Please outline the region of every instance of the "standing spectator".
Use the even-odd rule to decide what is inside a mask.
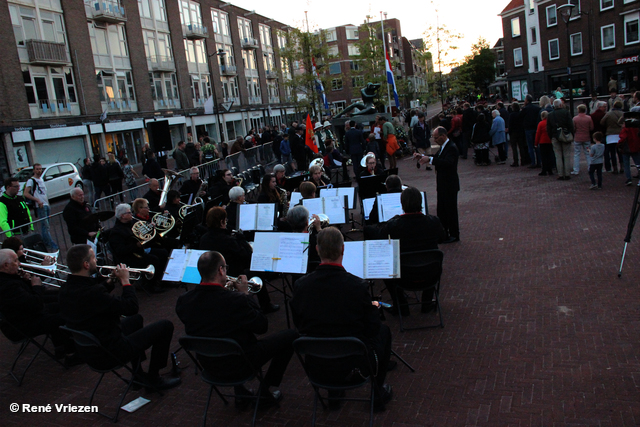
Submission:
[[[458,148],[459,152],[462,152],[462,109],[457,109],[453,111],[453,116],[451,120],[451,127],[448,132],[449,138],[455,143]]]
[[[375,124],[373,128],[373,133],[376,141],[378,145],[378,157],[381,163],[383,168],[385,167],[384,163],[386,150],[386,141],[382,136],[382,126],[383,124],[381,120],[381,116],[377,115],[375,119]]]
[[[617,80],[613,77],[615,76],[611,75],[607,87],[608,85],[608,91],[611,93],[613,91],[617,93]]]
[[[42,178],[43,168],[41,164],[37,163],[33,167],[34,175],[26,182],[23,194],[25,198],[32,201],[35,206],[36,215],[41,225],[41,234],[45,245],[53,251],[59,250],[58,246],[53,240],[50,231],[49,217],[51,213],[51,210],[47,195],[47,189]]]
[[[602,142],[603,142],[604,136],[602,132],[595,132],[593,135],[593,144],[590,149],[589,155],[591,158],[589,169],[589,176],[591,181],[591,185],[590,189],[602,189],[602,173],[603,159],[605,148]],[[594,178],[594,172],[597,172],[598,183],[596,187],[596,182]]]
[[[306,158],[305,147],[305,135],[304,135],[306,128],[304,125],[299,125],[294,132],[293,137],[290,134],[289,142],[290,144],[292,157],[296,160],[297,164],[305,169],[307,164]]]
[[[471,108],[469,103],[465,102],[463,105],[462,122],[462,139],[463,137],[461,156],[463,159],[467,159],[467,153],[469,145],[471,141],[471,135],[473,127],[476,121],[476,114],[475,110]]]
[[[572,175],[578,175],[580,166],[580,156],[581,152],[584,152],[587,164],[587,169],[589,168],[590,160],[590,156],[588,155],[590,143],[590,134],[593,130],[593,122],[590,116],[586,114],[587,106],[583,104],[578,106],[578,115],[573,117],[573,120],[575,128],[575,138],[573,143],[574,147],[574,159]]]
[[[431,145],[430,138],[431,140],[431,132],[430,128],[428,124],[425,120],[425,116],[422,112],[418,112],[417,116],[417,120],[415,126],[413,126],[412,131],[414,146],[417,152],[421,154],[426,154]],[[427,170],[431,170],[431,168],[428,164],[426,167]],[[418,169],[420,166],[420,161],[417,164]]]
[[[244,139],[240,136],[238,136],[235,141],[230,150],[230,157],[231,162],[235,168],[239,171],[240,170],[239,165],[239,159],[240,153],[247,152],[244,143]]]
[[[598,108],[590,115],[594,126],[593,132],[598,132],[605,133],[605,128],[601,124],[602,119],[605,115],[607,111],[607,106],[606,102],[602,101],[598,101]]]
[[[539,122],[536,134],[535,145],[540,150],[542,161],[542,171],[537,175],[542,176],[553,176],[554,158],[553,147],[547,131],[547,118],[549,113],[544,109],[541,113],[542,120]]]
[[[640,138],[638,135],[638,129],[634,128],[628,127],[626,121],[619,136],[618,149],[622,156],[624,171],[626,179],[625,185],[631,185],[632,183],[630,165],[630,160],[632,157],[637,169],[640,164]]]
[[[493,118],[493,122],[491,126],[490,133],[492,144],[498,148],[498,153],[499,159],[495,164],[505,164],[507,157],[505,149],[506,143],[505,127],[505,123],[503,119],[500,114],[499,110],[493,110],[492,113]]]
[[[123,165],[123,170],[125,181],[129,190],[130,198],[131,200],[135,200],[137,197],[137,189],[135,188],[137,185],[136,178],[139,177],[132,166],[130,164],[128,158],[124,157],[122,162],[124,166]]]
[[[382,137],[384,148],[388,155],[389,159],[389,169],[393,169],[397,166],[395,153],[399,147],[396,137],[396,132],[394,126],[389,122],[385,116],[381,116],[380,119],[382,126]],[[383,155],[381,151],[381,162],[384,168]],[[387,147],[389,147],[390,152],[387,151]]]
[[[33,227],[31,215],[23,197],[18,195],[20,189],[20,185],[17,178],[7,178],[4,183],[5,192],[0,197],[0,229],[5,232],[5,237],[10,237],[14,235],[25,235],[34,230]],[[17,227],[22,227],[16,230],[8,231]]]
[[[246,166],[247,169],[253,167],[256,163],[256,156],[258,153],[258,149],[255,149],[256,145],[256,138],[254,134],[254,130],[252,128],[249,133],[244,140],[244,149],[245,147],[244,153],[245,159],[247,163]]]
[[[558,180],[570,180],[570,172],[571,144],[558,141],[559,132],[568,131],[573,134],[574,132],[574,125],[569,111],[563,107],[563,103],[561,99],[557,99],[553,101],[554,111],[549,114],[547,120],[547,132],[551,140],[556,158],[556,167],[559,175]]]
[[[518,102],[514,102],[512,105],[512,111],[510,114],[508,124],[508,130],[512,152],[513,162],[510,166],[517,167],[520,165],[524,166],[530,163],[525,136],[524,128],[522,122],[522,117],[520,117],[520,106]]]
[[[83,183],[83,188],[91,198],[94,194],[94,188],[92,174],[92,167],[90,158],[84,158],[84,164],[81,170],[82,179]],[[91,201],[88,202],[91,203]]]
[[[149,149],[148,154],[148,158],[142,170],[143,175],[150,179],[160,179],[164,177],[164,174],[160,166],[156,160],[155,153]]]
[[[197,161],[198,163],[198,155],[197,150],[194,143],[190,142],[185,145],[185,153],[187,157],[189,160],[189,167],[198,166]]]
[[[622,109],[622,99],[618,96],[617,91],[617,90],[613,89],[615,90],[610,90],[610,97],[607,101],[609,111],[616,107],[614,106],[615,102],[620,101],[621,104],[620,109]]]
[[[640,112],[640,91],[635,91],[633,97],[634,105],[635,106],[631,107],[630,111],[635,112]]]
[[[616,156],[617,156],[616,149],[622,127],[620,122],[624,114],[622,110],[622,101],[616,101],[613,105],[611,111],[607,112],[601,120],[600,123],[605,130],[605,137],[606,141],[604,159],[604,166],[606,171],[611,172],[613,168],[613,174],[618,174],[618,166]]]
[[[597,96],[598,95],[594,92],[591,96],[591,100],[589,103],[589,113],[590,115],[594,113],[599,107],[598,106],[599,102]]]
[[[291,161],[291,149],[289,139],[289,135],[286,133],[281,136],[279,144],[279,148],[280,158],[283,164]],[[277,144],[274,142],[274,146]]]
[[[349,153],[352,161],[353,170],[356,177],[360,176],[361,167],[360,163],[363,155],[363,148],[365,143],[362,131],[356,128],[356,122],[352,120],[344,124],[345,128],[344,147],[347,153]]]
[[[120,165],[116,159],[113,153],[108,153],[109,161],[107,168],[109,184],[113,195],[118,194],[122,204],[124,201],[123,194],[122,181],[124,177],[124,174]]]
[[[536,131],[539,120],[539,116],[540,108],[533,104],[533,98],[530,94],[525,97],[524,107],[520,112],[520,119],[521,117],[529,153],[529,157],[531,161],[529,168],[541,168],[540,150],[535,148],[535,139]]]
[[[490,165],[489,150],[489,144],[491,140],[490,131],[490,125],[486,122],[484,114],[479,114],[476,119],[476,123],[473,128],[471,141],[474,146],[475,154],[475,165],[486,166]]]
[[[105,158],[98,158],[93,164],[92,175],[94,183],[95,191],[94,203],[100,198],[103,192],[106,198],[111,195],[111,192],[109,184],[109,179]]]
[[[184,141],[180,141],[177,146],[173,153],[173,157],[175,161],[177,171],[181,171],[189,168],[190,166],[189,158],[187,156],[185,152],[186,148],[186,145]]]

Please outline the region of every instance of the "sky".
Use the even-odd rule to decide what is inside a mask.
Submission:
[[[308,11],[309,29],[328,28],[348,24],[359,25],[365,21],[367,15],[372,15],[371,20],[380,20],[380,12],[387,12],[387,19],[395,18],[401,21],[402,35],[410,40],[424,37],[424,33],[430,26],[436,28],[438,22],[451,32],[460,34],[465,37],[457,42],[458,49],[450,53],[450,57],[462,61],[465,55],[470,53],[472,46],[482,35],[492,47],[502,35],[501,19],[498,15],[507,5],[510,0],[492,0],[481,2],[474,0],[424,0],[417,2],[362,1],[354,0],[347,2],[336,0],[299,0],[295,1],[285,0],[230,0],[231,4],[235,5],[294,27],[305,28],[305,11]]]

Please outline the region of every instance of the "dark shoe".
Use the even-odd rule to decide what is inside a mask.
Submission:
[[[437,305],[435,301],[433,301],[426,303],[422,303],[421,308],[421,313],[429,313],[435,311],[437,307]]]
[[[629,179],[627,181],[626,179],[625,185],[629,186],[632,185],[632,181],[633,180]]]
[[[75,353],[71,355],[66,355],[64,359],[64,363],[67,368],[79,365],[85,363],[83,358],[77,353]]]
[[[565,180],[565,177],[561,176],[558,176],[557,180]]]
[[[337,399],[342,398],[344,398],[346,394],[344,390],[329,390],[328,393],[328,403],[329,409],[336,410],[340,408],[342,401]]]
[[[280,307],[279,305],[270,303],[269,306],[266,307],[262,309],[263,313],[266,314],[272,313],[277,311],[281,308]]]
[[[392,388],[389,384],[385,384],[381,387],[380,396],[374,396],[374,411],[385,411],[385,404],[391,400],[392,396]]]
[[[406,317],[410,315],[410,313],[408,305],[403,305],[401,309],[401,313],[403,317]],[[395,305],[390,308],[386,309],[390,314],[394,316],[398,316],[398,307]]]
[[[528,166],[528,168],[533,169],[537,167],[537,166],[532,164]]]
[[[419,161],[416,163],[416,166],[419,170],[421,166],[421,165]]]
[[[537,175],[540,176],[546,176],[548,175],[547,172],[543,171],[544,172],[541,172]]]
[[[254,394],[252,390],[247,389],[243,386],[234,387],[235,399],[235,408],[241,411],[246,410],[254,399],[253,398]]]
[[[541,168],[542,167],[541,164],[538,164],[534,167],[537,168]]]
[[[269,408],[273,406],[277,406],[280,401],[282,400],[283,396],[281,390],[276,390],[272,392],[267,392],[267,394],[263,394],[260,398],[259,407],[261,409],[265,409]]]
[[[520,166],[516,163],[513,163],[509,166],[513,167],[517,167]]]
[[[155,388],[157,390],[164,390],[176,387],[181,384],[181,378],[169,378],[163,377],[157,376],[159,377],[153,378],[147,377],[146,383],[148,384],[147,389]]]
[[[395,369],[396,369],[397,365],[398,365],[397,361],[394,360],[390,360],[388,363],[386,371],[389,372]]]
[[[572,178],[569,176],[565,176],[564,179],[566,181],[570,180]]]
[[[446,244],[449,243],[458,242],[461,240],[457,237],[454,237],[452,236],[450,237],[442,242],[442,243]]]
[[[425,169],[429,171],[433,169],[429,166],[425,166],[427,167]]]

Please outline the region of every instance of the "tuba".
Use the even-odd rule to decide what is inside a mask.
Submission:
[[[164,182],[160,197],[159,206],[165,206],[167,199],[167,194],[170,189],[172,185],[174,180],[180,176],[179,174],[173,171],[166,169],[162,169],[165,175]]]

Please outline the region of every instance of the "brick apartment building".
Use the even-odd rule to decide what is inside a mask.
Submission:
[[[4,178],[20,167],[35,163],[75,162],[86,157],[113,151],[126,156],[135,164],[141,162],[141,147],[149,138],[151,124],[164,121],[168,123],[173,147],[178,141],[206,133],[217,142],[230,140],[264,124],[284,122],[295,111],[287,102],[283,81],[288,75],[281,65],[277,47],[282,45],[284,24],[218,0],[85,0],[0,0],[0,28],[2,65],[0,69],[0,169]],[[219,109],[214,113],[213,97]]]
[[[360,53],[357,44],[357,40],[363,40],[370,36],[370,32],[365,29],[368,24],[373,28],[378,25],[379,20],[358,26],[349,24],[326,29],[329,53],[337,58],[331,60],[327,72],[330,78],[330,84],[325,89],[328,102],[333,115],[352,103],[362,101],[359,92],[365,84],[357,58]],[[403,79],[410,79],[414,100],[420,94],[426,91],[426,63],[419,63],[416,50],[420,48],[421,40],[417,40],[415,45],[402,36],[400,20],[396,19],[388,19],[383,21],[386,45],[391,62],[397,64],[393,70],[396,82]],[[376,37],[381,40],[383,35],[378,26]],[[381,93],[386,100],[386,87],[380,87]],[[408,104],[407,100],[400,99],[401,104]],[[379,73],[384,73],[386,69],[382,68]]]
[[[599,95],[607,95],[607,84],[612,76],[617,82],[618,90],[622,93],[627,93],[634,89],[640,89],[638,78],[640,68],[639,55],[640,41],[639,22],[640,0],[570,0],[574,7],[566,25],[563,19],[561,6],[567,2],[555,0],[512,0],[501,13],[504,39],[505,65],[510,96],[520,100],[529,93],[536,97],[550,93],[560,86],[567,94],[569,86],[567,69],[570,55],[574,95],[579,96],[582,81],[591,92],[595,87]]]

